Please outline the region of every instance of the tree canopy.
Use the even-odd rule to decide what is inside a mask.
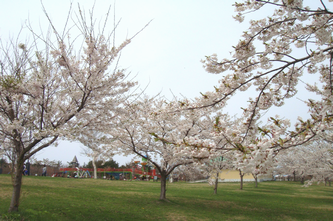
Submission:
[[[88,128],[93,128],[98,131],[102,131],[103,126],[112,124],[112,118],[119,112],[121,104],[128,98],[130,89],[137,83],[129,80],[124,70],[117,68],[117,60],[121,50],[130,43],[131,38],[126,39],[117,47],[112,40],[116,25],[110,34],[105,35],[104,30],[108,24],[106,19],[102,30],[95,26],[93,16],[86,18],[84,11],[79,8],[76,19],[72,17],[72,7],[69,12],[66,25],[62,32],[57,31],[48,15],[44,10],[51,28],[46,36],[39,34],[31,27],[27,26],[31,33],[32,43],[24,43],[12,41],[5,46],[2,41],[0,53],[0,129],[1,151],[7,153],[15,164],[16,173],[13,182],[14,189],[13,196],[9,211],[14,211],[18,210],[22,177],[22,173],[24,161],[28,159],[36,153],[45,148],[55,144],[59,138],[74,140]],[[70,34],[76,29],[80,35],[71,38]],[[82,47],[78,49],[73,46],[80,40]]]

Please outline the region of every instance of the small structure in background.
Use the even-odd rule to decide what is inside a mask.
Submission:
[[[70,162],[69,163],[70,167],[75,168],[79,167],[79,164],[76,156],[74,156],[73,160]]]

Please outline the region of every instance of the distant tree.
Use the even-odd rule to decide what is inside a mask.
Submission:
[[[87,147],[87,148],[84,149],[84,154],[92,159],[91,163],[94,170],[94,178],[97,179],[97,168],[100,168],[100,164],[97,165],[95,162],[100,161],[104,162],[115,154],[113,154],[113,149],[106,143],[108,143],[113,141],[112,137],[106,135],[93,129],[92,125],[89,122],[84,132],[80,132],[80,133],[77,137],[78,141],[79,141]],[[109,126],[114,127],[112,119],[107,122]]]
[[[331,143],[314,141],[306,145],[296,147],[283,152],[277,156],[279,166],[275,169],[279,174],[294,175],[294,181],[296,176],[300,176],[302,184],[304,184],[304,178],[307,176],[312,178],[307,181],[306,185],[310,185],[314,182],[331,182],[333,179],[333,151]]]
[[[119,166],[118,162],[117,162],[112,159],[111,160],[105,161],[104,165],[102,165],[103,167],[101,168],[108,168],[106,167],[115,168],[119,168]]]
[[[176,175],[176,177],[183,179],[186,181],[192,181],[202,179],[206,179],[208,175],[207,174],[202,167],[202,166],[203,165],[199,166],[192,164],[187,165],[185,164],[186,165],[181,165],[178,167],[173,171],[173,175]]]
[[[95,161],[95,164],[97,168],[101,168],[103,166],[100,166],[104,163],[103,162],[102,160],[99,160]],[[87,165],[86,164],[86,168],[94,168],[93,163],[93,161],[89,161]]]
[[[119,168],[119,164],[115,161],[112,159],[107,161],[99,160],[95,161],[96,167],[99,168],[108,168],[106,167],[115,168]],[[93,166],[93,162],[91,161],[90,160],[86,166],[86,168],[94,168]]]
[[[129,162],[125,163],[125,165],[121,165],[119,168],[125,169],[128,168],[133,168],[136,164],[133,162]]]
[[[0,160],[0,164],[7,164],[7,160],[5,158],[1,158]]]
[[[210,185],[214,186],[214,194],[216,195],[217,193],[219,177],[223,170],[232,169],[233,169],[233,167],[232,160],[229,159],[224,156],[223,156],[213,159],[209,160],[208,159],[204,165],[203,163],[202,169],[209,178],[208,181]]]
[[[42,159],[41,164],[52,167],[58,167],[61,162],[59,161],[54,160],[50,160],[47,158],[45,159],[44,157],[43,160]]]

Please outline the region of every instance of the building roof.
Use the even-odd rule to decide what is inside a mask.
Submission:
[[[75,155],[71,163],[78,163],[77,157]]]

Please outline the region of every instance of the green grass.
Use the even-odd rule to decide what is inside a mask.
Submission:
[[[308,188],[302,187],[300,183],[288,182],[271,182],[259,183],[259,188],[254,188],[254,183],[244,183],[244,190],[239,190],[239,183],[227,183],[219,184],[218,195],[213,195],[213,188],[207,184],[172,183],[167,185],[167,197],[169,201],[159,201],[160,183],[133,181],[117,181],[86,179],[76,179],[41,177],[24,177],[19,212],[10,214],[6,213],[9,207],[12,190],[10,175],[0,175],[0,220],[77,220],[81,221],[88,220],[210,220],[333,220],[333,187],[326,187],[322,185],[314,185]]]

